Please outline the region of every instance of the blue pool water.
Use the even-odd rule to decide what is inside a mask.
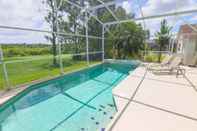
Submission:
[[[32,86],[0,107],[0,131],[102,131],[110,121],[113,117],[116,112],[116,107],[114,101],[113,102],[112,90],[116,85],[128,75],[128,73],[136,68],[136,65],[123,63],[115,64],[111,64],[105,63],[97,66],[74,73],[52,80]]]

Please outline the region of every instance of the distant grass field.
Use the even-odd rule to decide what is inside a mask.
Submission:
[[[5,61],[9,78],[10,83],[12,87],[14,87],[21,84],[28,83],[32,81],[45,79],[54,77],[59,75],[60,73],[60,68],[56,66],[57,67],[53,66],[52,59],[54,57],[50,56],[28,56],[24,57],[18,57],[6,58]],[[81,69],[87,67],[87,65],[86,61],[74,61],[70,55],[64,55],[63,58],[64,72],[66,73]],[[0,63],[0,90],[5,89],[5,81],[3,77],[3,73],[2,66]],[[92,62],[89,64],[95,64],[99,62],[97,62]],[[31,60],[33,61],[28,61]],[[20,62],[23,61],[25,62]]]

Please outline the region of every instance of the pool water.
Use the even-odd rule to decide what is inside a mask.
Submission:
[[[30,87],[25,91],[21,93],[0,107],[0,131],[103,131],[107,124],[112,120],[114,115],[116,112],[116,107],[113,98],[112,93],[112,89],[122,80],[128,75],[128,73],[136,68],[136,65],[130,64],[112,64],[104,63],[75,73],[69,74],[59,78],[42,83],[34,85]]]

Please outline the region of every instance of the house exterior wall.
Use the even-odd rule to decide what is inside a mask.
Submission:
[[[182,34],[179,36],[177,48],[177,53],[179,53],[183,54],[183,64],[188,65],[196,65],[197,63],[197,34]]]
[[[177,44],[177,53],[183,53],[183,46],[184,40],[182,36],[180,36]]]

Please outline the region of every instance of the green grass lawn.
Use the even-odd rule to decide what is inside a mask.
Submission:
[[[58,67],[53,66],[52,60],[52,56],[29,56],[27,57],[21,57],[7,58],[5,59],[7,70],[9,76],[9,80],[11,84],[12,87],[16,87],[16,85],[18,85],[31,82],[32,81],[45,79],[52,78],[59,75],[60,73],[60,68]],[[67,55],[64,55],[63,58],[64,68],[64,72],[66,73],[81,69],[87,67],[87,65],[86,61],[76,61],[72,60],[71,56]],[[5,89],[5,81],[3,77],[3,74],[2,65],[0,65],[0,90]],[[30,61],[20,62],[18,61],[25,60],[30,60],[28,59],[33,59],[33,61]],[[91,62],[91,64],[95,64],[99,62]]]

